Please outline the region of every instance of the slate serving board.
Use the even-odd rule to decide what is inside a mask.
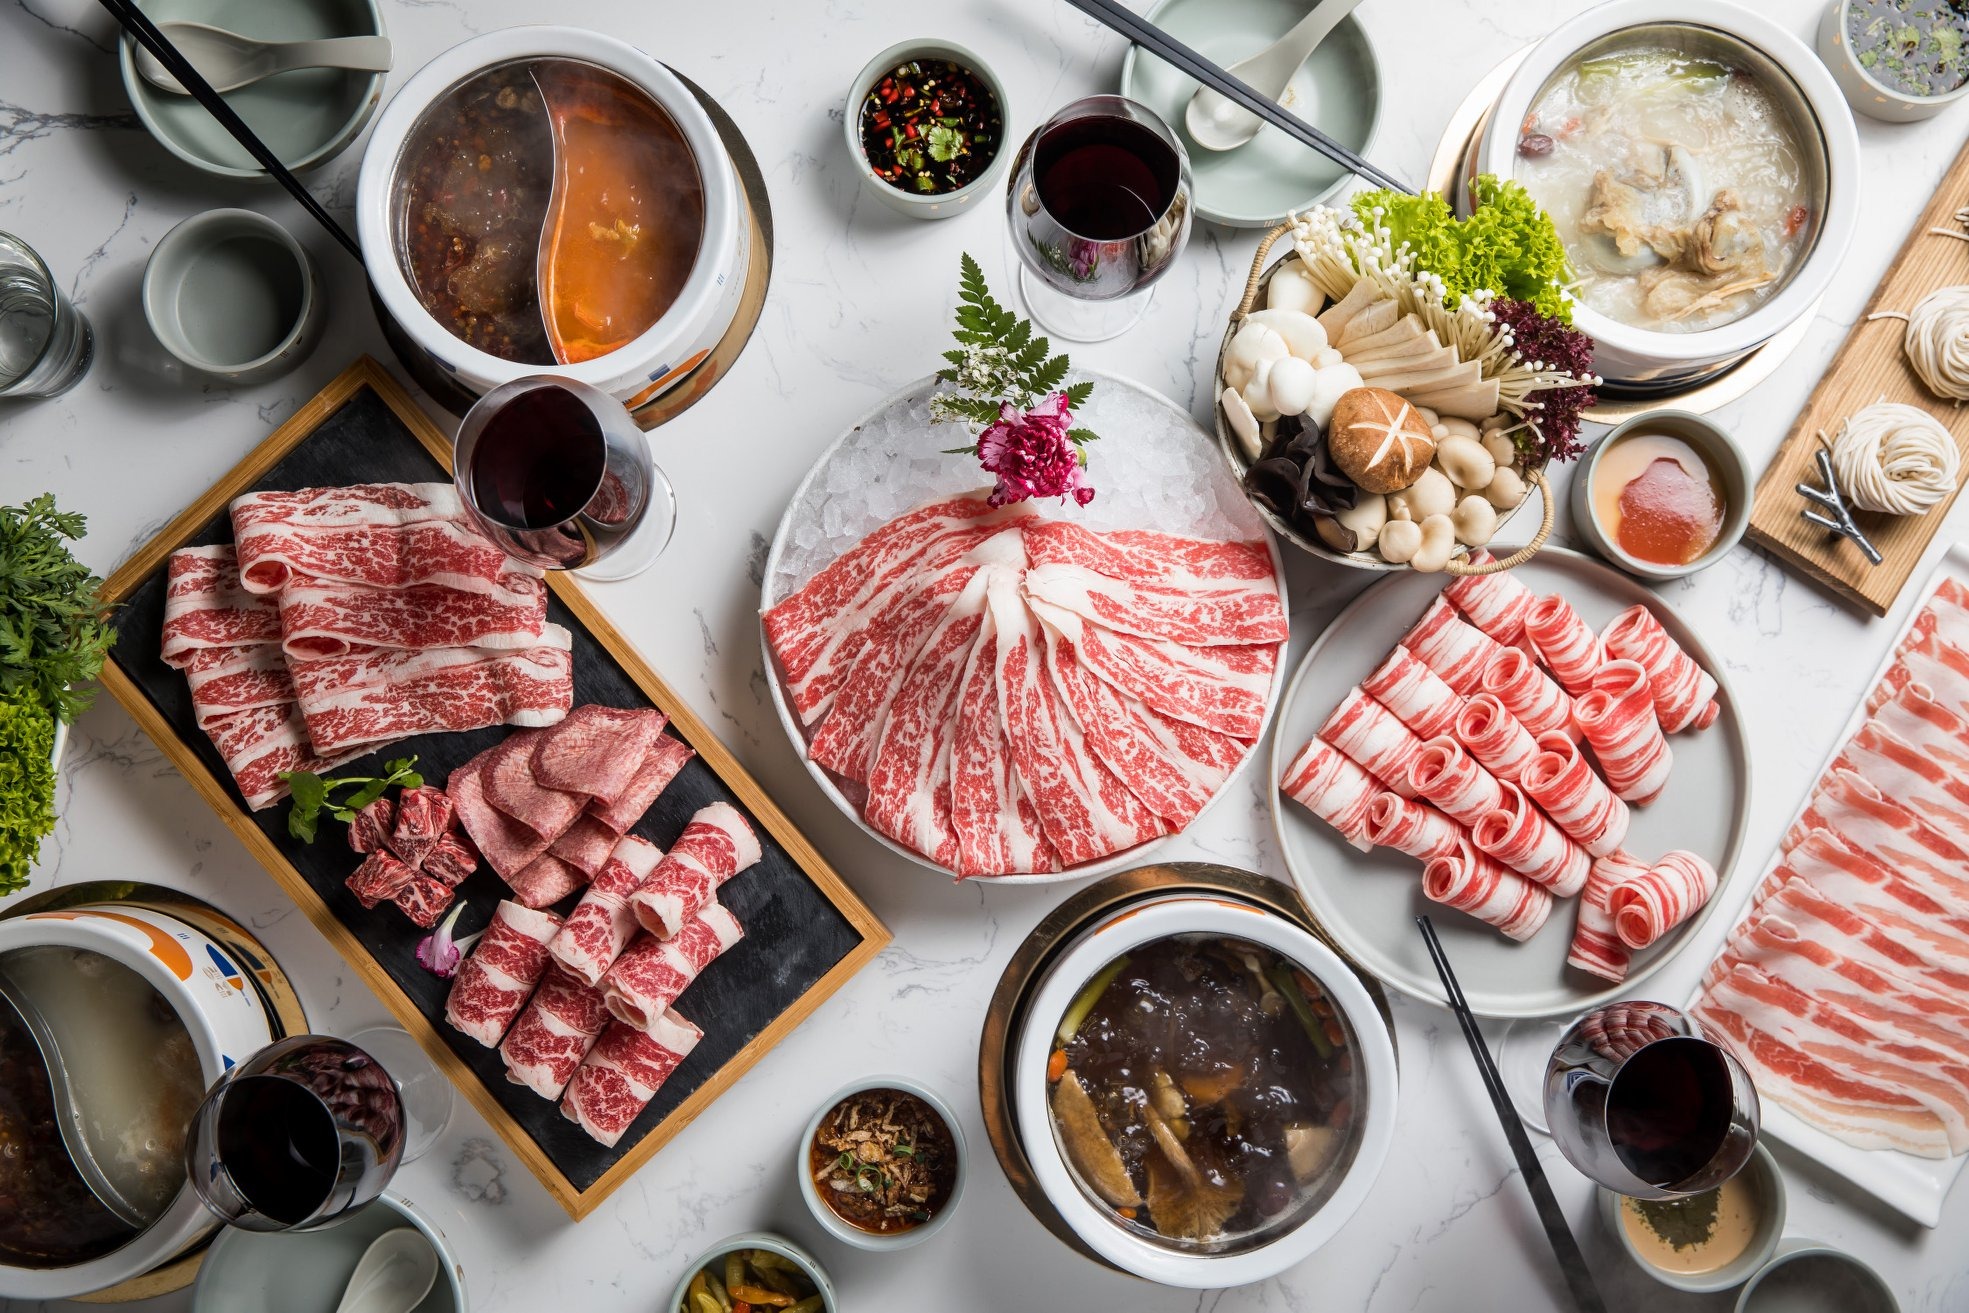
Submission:
[[[436,453],[449,447],[380,368],[366,359],[333,384],[109,582],[119,632],[105,680],[338,945],[574,1216],[581,1217],[887,941],[885,929],[779,814],[717,740],[678,702],[565,579],[553,579],[548,618],[574,634],[575,703],[658,708],[673,716],[669,728],[698,752],[632,831],[667,849],[697,809],[715,800],[738,806],[755,823],[763,860],[724,885],[719,896],[745,926],[746,937],[705,971],[678,1002],[678,1011],[704,1028],[704,1037],[614,1149],[599,1146],[549,1102],[507,1079],[500,1057],[442,1022],[448,985],[414,961],[421,930],[389,903],[366,911],[343,884],[361,858],[346,846],[345,826],[326,819],[314,845],[288,836],[286,803],[248,812],[220,756],[196,724],[184,676],[158,659],[166,561],[176,547],[231,541],[227,503],[242,492],[374,481],[432,481],[450,478]],[[385,759],[415,753],[427,783],[442,784],[450,770],[511,732],[502,728],[409,737],[338,769],[337,774],[368,774]],[[482,928],[507,886],[484,866],[458,888],[469,905],[455,931],[462,936]]]

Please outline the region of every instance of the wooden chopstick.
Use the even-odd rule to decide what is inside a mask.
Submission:
[[[130,0],[100,0],[133,38],[146,47],[202,106],[357,260],[363,256],[356,241],[323,207],[151,20]]]
[[[1540,1164],[1438,938],[1429,915],[1417,916],[1416,920],[1477,1066],[1547,1237],[1580,1313],[1606,1313],[1606,1306]]]
[[[1381,186],[1407,194],[1415,194],[1414,188],[1392,177],[1344,145],[1332,139],[1144,19],[1113,0],[1067,0],[1072,5],[1184,73],[1358,175]]]

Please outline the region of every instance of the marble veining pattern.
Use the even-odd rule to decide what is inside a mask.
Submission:
[[[843,425],[928,368],[954,301],[958,251],[971,250],[1006,294],[1010,251],[994,205],[933,225],[898,220],[863,196],[841,141],[841,99],[854,72],[876,50],[920,29],[978,49],[1009,85],[1014,130],[1025,133],[1061,102],[1116,85],[1121,42],[1056,0],[833,0],[799,5],[741,0],[713,7],[606,0],[557,9],[521,0],[383,0],[398,55],[392,90],[437,52],[479,31],[529,22],[574,20],[641,44],[712,91],[749,135],[770,183],[777,229],[776,278],[758,333],[727,381],[652,442],[680,494],[680,524],[667,557],[641,580],[598,588],[605,609],[893,927],[898,941],[582,1225],[573,1225],[462,1101],[446,1141],[397,1180],[454,1237],[479,1313],[574,1307],[601,1313],[655,1310],[689,1257],[726,1234],[766,1226],[818,1250],[852,1309],[948,1309],[968,1313],[1033,1313],[1065,1307],[1147,1313],[1369,1310],[1373,1313],[1484,1313],[1564,1307],[1564,1291],[1456,1027],[1440,1009],[1394,1000],[1402,1058],[1401,1133],[1375,1191],[1333,1245],[1279,1280],[1228,1292],[1161,1291],[1095,1267],[1055,1243],[1019,1206],[990,1158],[974,1095],[977,1023],[1000,970],[1024,935],[1063,896],[1059,888],[952,888],[870,842],[826,803],[787,744],[765,695],[754,614],[763,553],[794,484]],[[0,501],[50,490],[93,522],[84,558],[107,573],[361,351],[389,359],[348,259],[278,190],[195,174],[139,131],[116,75],[112,21],[90,0],[0,2],[0,224],[37,247],[96,324],[99,360],[85,384],[59,403],[0,405]],[[114,875],[151,879],[201,893],[253,926],[301,987],[318,1028],[346,1033],[385,1018],[384,1010],[121,711],[106,699],[79,721],[59,786],[63,817],[33,885]],[[1663,589],[1726,662],[1760,751],[1745,862],[1768,853],[1883,649],[1895,620],[1866,622],[1760,555],[1743,549],[1699,578]],[[144,258],[170,226],[214,204],[269,212],[311,248],[331,283],[326,343],[286,379],[235,389],[185,375],[150,340],[137,299]],[[926,1247],[879,1259],[831,1244],[803,1212],[792,1168],[800,1127],[825,1089],[878,1069],[904,1070],[944,1090],[961,1111],[975,1169],[957,1224]],[[1969,107],[1919,127],[1861,126],[1866,175],[1859,238],[1802,345],[1765,386],[1720,414],[1759,462],[1773,450],[1969,128]],[[1369,0],[1360,16],[1395,76],[1378,162],[1419,179],[1449,111],[1497,60],[1583,7],[1579,0]],[[1075,350],[1076,360],[1139,378],[1207,420],[1213,355],[1256,236],[1200,227],[1145,324],[1118,342]],[[1969,1191],[1958,1191],[1936,1232],[1911,1226],[1780,1149],[1790,1188],[1790,1231],[1851,1248],[1888,1274],[1909,1311],[1969,1310]],[[1541,1140],[1541,1156],[1616,1309],[1722,1310],[1728,1298],[1674,1297],[1630,1267],[1594,1218],[1588,1186]],[[1165,854],[1246,865],[1283,879],[1260,771]],[[1290,561],[1295,656],[1366,580]],[[352,150],[308,178],[326,206],[349,221],[359,152]],[[1654,991],[1680,999],[1725,928],[1716,924]],[[1808,41],[1819,10],[1810,0],[1755,0]],[[1094,470],[1132,458],[1124,433],[1094,449]],[[184,1293],[140,1306],[147,1313],[184,1313]],[[1934,551],[1969,528],[1959,508]]]

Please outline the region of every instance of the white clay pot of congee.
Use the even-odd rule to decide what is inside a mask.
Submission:
[[[517,378],[543,374],[591,383],[634,409],[680,382],[708,355],[732,324],[744,288],[751,222],[735,167],[708,114],[686,86],[654,58],[624,41],[571,27],[508,28],[466,41],[434,58],[405,83],[379,117],[359,170],[357,233],[375,294],[384,312],[436,366],[476,395]]]
[[[151,1224],[107,1251],[76,1261],[54,1260],[54,1265],[30,1265],[18,1254],[0,1251],[0,1298],[31,1300],[64,1299],[100,1290],[142,1274],[172,1259],[219,1225],[182,1177],[184,1131],[204,1092],[231,1067],[271,1042],[271,1026],[260,995],[233,954],[187,923],[148,908],[113,903],[31,913],[0,921],[0,961],[32,959],[64,965],[63,953],[100,954],[84,978],[94,981],[132,971],[155,995],[126,980],[93,1005],[86,985],[71,996],[98,1051],[68,1060],[72,1082],[100,1091],[105,1084],[129,1078],[131,1104],[143,1115],[116,1123],[125,1127],[117,1172],[133,1198],[142,1197],[141,1180],[152,1179],[161,1210]],[[160,998],[183,1031],[154,1013]],[[155,1050],[135,1051],[135,1044],[168,1035]],[[44,966],[42,979],[68,980]],[[19,985],[25,967],[9,967]],[[95,1031],[92,1017],[111,1012]],[[158,1122],[153,1128],[140,1125],[145,1115]],[[70,1031],[79,1024],[72,1013],[65,1024]],[[183,1050],[187,1038],[196,1063]]]
[[[1045,1197],[1089,1249],[1119,1268],[1156,1283],[1202,1290],[1244,1285],[1274,1277],[1331,1241],[1368,1196],[1392,1142],[1399,1094],[1393,1041],[1368,991],[1338,956],[1300,926],[1251,903],[1203,896],[1174,896],[1123,907],[1073,940],[1035,985],[1014,1043],[1014,1113],[1022,1142]],[[1316,1049],[1305,1027],[1317,1024],[1323,1040]],[[1062,1021],[1078,1022],[1063,1038]]]
[[[1804,42],[1759,12],[1711,0],[1611,0],[1562,25],[1537,44],[1509,80],[1488,121],[1479,149],[1478,169],[1520,181],[1552,216],[1580,274],[1574,323],[1596,340],[1595,370],[1612,386],[1638,392],[1667,391],[1714,376],[1810,312],[1831,283],[1856,230],[1862,182],[1855,121],[1832,76]]]

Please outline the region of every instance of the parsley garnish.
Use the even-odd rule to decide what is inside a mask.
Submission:
[[[89,706],[93,692],[84,687],[97,677],[115,634],[105,621],[106,609],[99,596],[100,581],[71,554],[64,540],[80,540],[87,524],[82,513],[58,511],[52,494],[44,494],[19,507],[0,507],[0,695],[26,690],[60,722],[70,722]]]
[[[279,778],[288,785],[292,798],[288,821],[289,834],[305,843],[312,843],[316,835],[320,815],[324,810],[335,819],[349,824],[357,812],[381,796],[391,786],[415,788],[423,784],[423,776],[414,770],[417,756],[389,761],[385,767],[386,774],[379,777],[343,777],[325,778],[307,771],[280,772]],[[355,785],[355,791],[338,801],[332,797],[335,791]]]

